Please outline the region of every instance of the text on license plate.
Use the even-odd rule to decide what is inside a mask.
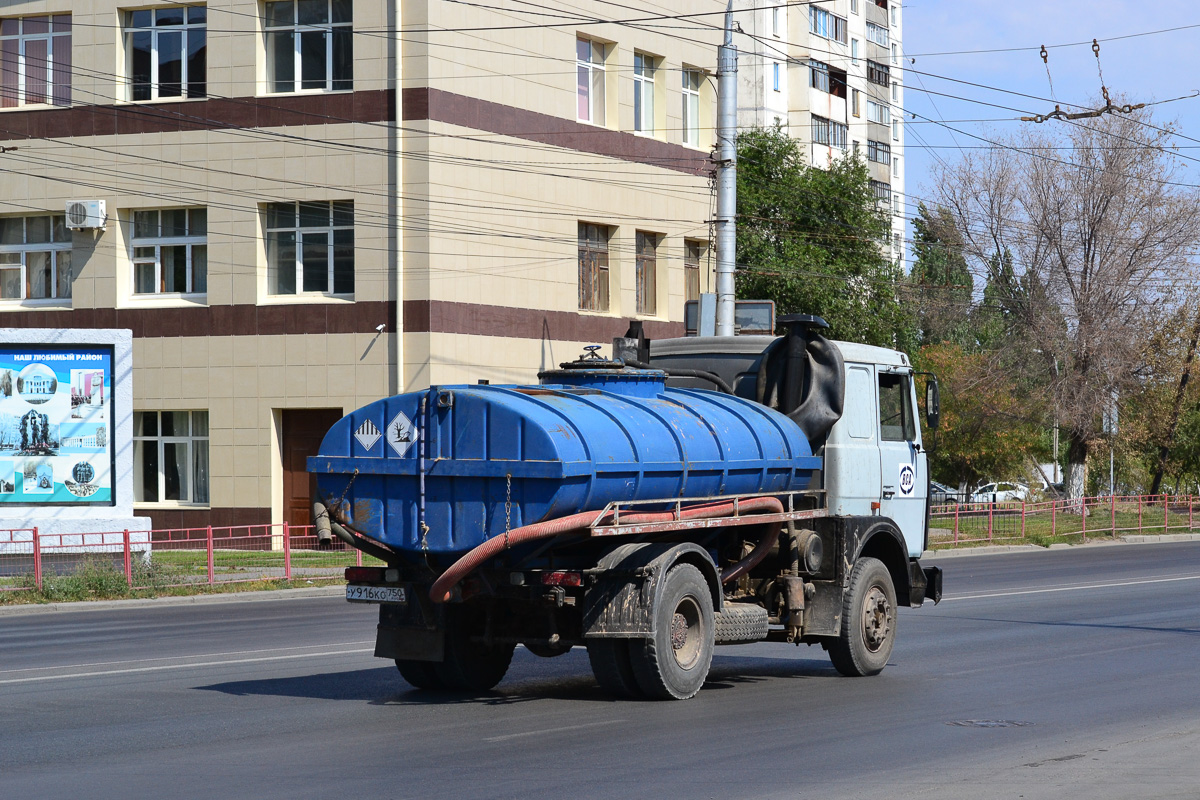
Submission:
[[[346,600],[354,602],[389,603],[406,603],[405,587],[392,586],[388,587],[360,585],[346,585]]]

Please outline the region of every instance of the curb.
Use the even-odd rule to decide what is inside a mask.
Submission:
[[[1080,544],[1057,543],[1044,547],[1029,544],[1023,545],[1000,545],[928,550],[922,554],[922,558],[940,558],[998,554],[1018,552],[1044,552],[1082,548],[1118,546],[1137,544],[1149,544],[1191,542],[1200,541],[1200,534],[1171,534],[1153,535],[1135,534],[1113,539],[1098,539]]]
[[[202,605],[247,602],[272,602],[327,597],[343,597],[345,592],[344,586],[339,584],[334,586],[194,595],[131,599],[12,605],[0,605],[0,617],[39,613],[64,612],[82,612],[118,609],[153,608],[171,606],[198,604]]]

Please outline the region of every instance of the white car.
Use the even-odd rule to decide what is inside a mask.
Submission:
[[[989,503],[1023,501],[1028,500],[1030,496],[1030,490],[1028,486],[1019,483],[1003,482],[996,482],[983,485],[971,493],[970,502],[975,503]]]

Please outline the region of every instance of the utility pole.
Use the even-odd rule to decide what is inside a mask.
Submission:
[[[733,336],[735,311],[736,190],[737,80],[737,48],[732,44],[733,24],[732,0],[730,0],[725,16],[724,44],[718,49],[718,112],[717,127],[718,149],[716,228],[716,291],[717,297],[716,336]]]

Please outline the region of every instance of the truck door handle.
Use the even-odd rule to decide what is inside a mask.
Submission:
[[[886,485],[882,487],[882,494],[886,497],[890,497],[895,495],[896,491],[894,486],[888,486]]]

